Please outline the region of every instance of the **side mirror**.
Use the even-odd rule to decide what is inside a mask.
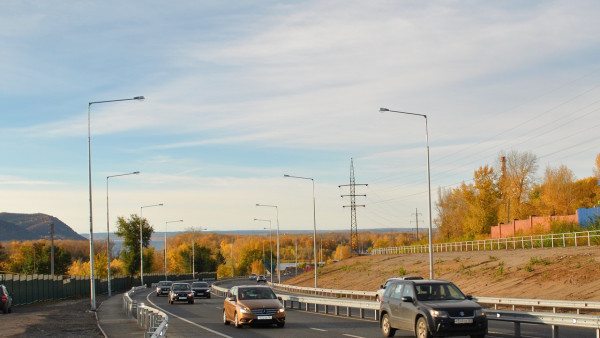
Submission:
[[[380,289],[384,289],[386,288],[382,285],[380,285]]]
[[[282,301],[282,297],[280,296],[278,296],[277,299],[281,301]]]
[[[236,297],[234,296],[230,296],[229,295],[228,300],[234,302],[236,301]]]
[[[409,296],[405,296],[401,298],[402,302],[406,302],[413,303],[414,301],[415,300],[411,297]]]
[[[473,299],[472,295],[468,294],[467,296],[466,294],[466,299],[471,300]]]

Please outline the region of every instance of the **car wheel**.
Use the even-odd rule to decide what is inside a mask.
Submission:
[[[428,325],[426,320],[424,317],[420,317],[417,322],[415,330],[417,338],[430,338],[431,336],[428,330]]]
[[[277,325],[277,327],[282,328],[285,326],[285,322],[279,322],[275,325]]]
[[[384,314],[381,321],[381,327],[382,333],[384,337],[390,337],[394,336],[396,329],[392,328],[389,320],[389,316],[386,314]]]
[[[191,300],[187,302],[190,304],[194,304],[194,300]]]
[[[205,298],[210,299],[212,297],[209,295]]]
[[[8,309],[8,313],[12,313],[12,307],[9,307]]]
[[[241,328],[242,326],[240,322],[239,321],[237,311],[234,315],[234,326],[237,328]]]
[[[227,319],[226,312],[227,311],[223,310],[223,324],[225,325],[229,325],[230,323]]]
[[[8,308],[6,302],[3,308],[3,313],[6,314],[8,313]]]

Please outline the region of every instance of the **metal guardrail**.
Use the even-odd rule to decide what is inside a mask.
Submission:
[[[535,312],[537,308],[548,309],[552,309],[552,313],[556,313],[559,309],[561,312],[574,311],[578,314],[587,313],[600,313],[600,302],[576,301],[554,300],[527,299],[513,298],[473,297],[473,299],[481,305],[486,305],[488,308],[493,307],[494,310],[498,310],[499,307],[508,307],[515,311],[517,307],[522,308],[530,308],[531,312]]]
[[[489,250],[537,248],[576,246],[589,246],[596,244],[600,241],[600,230],[591,231],[567,233],[523,236],[517,237],[510,237],[495,239],[490,239],[471,241],[443,243],[433,243],[433,252],[440,252],[482,251]],[[429,245],[414,245],[412,246],[406,246],[379,248],[374,248],[371,253],[375,255],[380,254],[399,254],[422,253],[429,253]]]
[[[138,325],[146,329],[145,336],[154,338],[161,337],[165,337],[168,329],[168,316],[163,312],[157,309],[144,305],[143,303],[139,304],[135,301],[131,299],[130,295],[138,291],[146,288],[146,286],[139,286],[133,288],[128,292],[123,295],[123,306],[127,317],[136,317]]]
[[[564,326],[593,329],[596,333],[596,337],[600,337],[600,316],[595,316],[572,314],[563,314],[539,312],[505,311],[501,310],[486,310],[488,320],[493,320],[511,322],[515,323],[514,332],[514,337],[521,337],[520,323],[548,325],[552,325],[552,337],[555,338],[559,337],[559,327]]]

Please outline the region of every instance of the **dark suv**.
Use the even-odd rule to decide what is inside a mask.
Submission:
[[[469,335],[473,338],[482,338],[487,334],[488,326],[486,314],[480,305],[473,301],[470,295],[465,296],[453,283],[442,280],[398,280],[388,285],[380,302],[380,326],[384,337],[394,336],[396,329],[412,331],[416,337],[423,338],[435,336],[456,336]]]

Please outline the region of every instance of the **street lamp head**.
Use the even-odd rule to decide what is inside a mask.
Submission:
[[[380,107],[379,112],[386,112],[391,111],[387,108],[381,108]]]
[[[132,99],[137,100],[141,101],[146,99],[145,98],[144,96],[143,96],[137,96]]]
[[[140,172],[138,171],[136,171],[131,174],[140,174]]]
[[[290,177],[290,175],[286,174],[284,174],[284,177]]]

